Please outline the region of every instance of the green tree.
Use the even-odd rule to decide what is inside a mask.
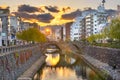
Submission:
[[[27,42],[31,41],[36,42],[46,42],[46,38],[44,34],[43,34],[36,28],[30,28],[21,32],[18,32],[17,34],[17,38],[21,40],[27,41]]]
[[[96,39],[95,40],[95,35],[92,35],[87,38],[87,39],[90,43],[94,43]]]
[[[117,18],[117,19],[112,20],[112,23],[110,25],[110,31],[109,29],[110,33],[109,31],[110,35],[111,39],[112,38],[120,41],[120,19]]]
[[[100,42],[101,42],[101,39],[102,41],[105,37],[104,34],[100,33],[102,34],[96,34],[92,35],[87,38],[88,41],[93,44],[93,43]]]

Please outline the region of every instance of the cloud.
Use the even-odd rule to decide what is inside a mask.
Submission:
[[[70,7],[65,7],[61,9],[63,10],[61,11],[65,12],[71,9]]]
[[[75,18],[76,17],[81,15],[81,11],[79,10],[77,10],[68,14],[64,14],[62,15],[62,19],[69,20],[71,20]]]
[[[26,12],[30,13],[39,12],[45,12],[40,8],[35,7],[28,5],[27,5],[23,4],[25,5],[20,5],[18,8],[18,12]]]
[[[50,23],[51,20],[55,18],[49,13],[42,14],[36,15],[38,14],[30,14],[23,12],[15,12],[12,14],[14,14],[19,17],[29,20],[31,19],[35,19],[39,21],[39,22]]]
[[[37,16],[38,17],[36,18],[42,22],[46,23],[50,23],[51,20],[55,18],[49,13],[45,13],[47,14],[41,14]]]
[[[45,10],[46,9],[51,12],[57,12],[55,13],[59,12],[58,7],[56,6],[52,7],[54,6],[45,6]]]
[[[35,19],[36,17],[36,15],[32,14],[31,15],[27,13],[23,12],[15,12],[12,14],[14,14],[19,17],[27,19]]]

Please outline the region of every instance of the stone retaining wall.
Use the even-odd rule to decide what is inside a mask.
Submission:
[[[74,42],[72,43],[75,47],[76,45],[82,53],[85,54],[86,54],[96,59],[101,61],[102,62],[109,64],[111,66],[112,66],[116,65],[119,70],[120,68],[120,49],[116,49],[104,47],[92,46],[86,46],[89,45],[82,42]]]
[[[42,56],[40,48],[40,44],[35,44],[33,45],[28,45],[20,46],[8,47],[4,47],[0,48],[0,80],[16,80],[17,78],[18,77],[27,69],[38,59],[41,57],[39,56]]]
[[[84,53],[85,53],[96,59],[100,60],[102,62],[109,64],[111,66],[117,65],[116,66],[119,70],[120,68],[120,49],[116,49],[101,47],[92,46],[88,46],[84,49]]]

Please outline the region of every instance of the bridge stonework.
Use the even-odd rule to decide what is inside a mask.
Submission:
[[[28,45],[22,45],[18,46],[6,47],[1,47],[0,50],[0,80],[16,80],[17,78],[18,77],[26,70],[38,59],[42,56],[40,44],[32,44]]]

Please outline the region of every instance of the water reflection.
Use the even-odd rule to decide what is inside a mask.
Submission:
[[[55,50],[50,49],[48,49],[47,48],[48,52],[44,54],[47,56],[46,61],[46,65],[36,73],[33,80],[106,80],[104,79],[94,72],[94,70],[93,70],[80,58],[74,54],[70,54],[70,53],[64,55],[54,51]],[[51,52],[52,51],[54,52]]]
[[[59,67],[55,68],[45,67],[43,70],[43,72],[41,76],[41,80],[78,80],[76,75],[75,70],[65,67]]]
[[[47,56],[46,60],[46,64],[50,66],[54,66],[57,65],[57,64],[60,60],[60,54],[56,53],[58,54],[44,54]]]
[[[65,55],[65,58],[64,58],[66,62],[70,64],[74,64],[76,61],[76,59],[69,56]]]

